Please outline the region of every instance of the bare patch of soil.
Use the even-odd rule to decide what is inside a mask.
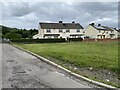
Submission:
[[[106,83],[107,84],[114,85],[112,86],[117,86],[118,88],[118,83],[120,83],[120,81],[118,77],[119,77],[119,75],[112,71],[104,69],[96,69],[92,67],[82,68],[73,66],[69,64],[70,65],[66,64],[65,67],[69,67],[67,68],[79,74],[89,78],[95,80]]]
[[[83,76],[87,77],[87,78],[95,80],[101,82],[111,85],[116,87],[120,87],[119,85],[120,81],[120,75],[110,70],[102,69],[98,69],[91,67],[83,67],[85,68],[81,67],[78,67],[72,64],[63,62],[63,61],[55,59],[50,57],[45,57],[48,59],[66,68]]]

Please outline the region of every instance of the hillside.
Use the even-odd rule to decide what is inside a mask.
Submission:
[[[24,38],[32,38],[33,35],[37,34],[38,30],[34,29],[26,30],[28,29],[23,29],[13,28],[1,25],[0,26],[0,36],[3,38],[13,39]]]

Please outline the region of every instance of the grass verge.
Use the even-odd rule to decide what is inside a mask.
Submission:
[[[95,80],[104,82],[105,83],[118,87],[117,78],[115,82],[115,80],[113,80],[118,77],[116,76],[119,76],[118,71],[118,42],[73,42],[69,43],[60,43],[42,44],[15,44],[23,48],[33,52],[46,58],[52,60],[52,61],[62,65],[63,66],[71,70],[89,78],[95,79]],[[74,68],[75,66],[77,69],[76,71]],[[106,73],[111,73],[108,75],[106,75]],[[104,81],[108,79],[111,81]],[[102,77],[98,75],[101,74],[102,76]],[[112,78],[114,78],[113,79],[109,79]],[[92,67],[92,71],[91,69]]]

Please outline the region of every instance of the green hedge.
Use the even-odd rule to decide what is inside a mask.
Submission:
[[[81,38],[70,38],[67,40],[72,41],[83,41],[83,39]]]
[[[65,42],[65,39],[63,38],[58,38],[54,39],[12,39],[11,42],[24,43],[52,43]]]

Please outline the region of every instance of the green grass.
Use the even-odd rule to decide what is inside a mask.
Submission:
[[[115,72],[119,71],[118,70],[118,42],[71,42],[69,43],[59,43],[43,44],[15,44],[17,45],[33,52],[44,57],[51,57],[61,61],[70,63],[71,64],[75,65],[79,67],[91,67],[99,69],[106,69],[111,70]]]

